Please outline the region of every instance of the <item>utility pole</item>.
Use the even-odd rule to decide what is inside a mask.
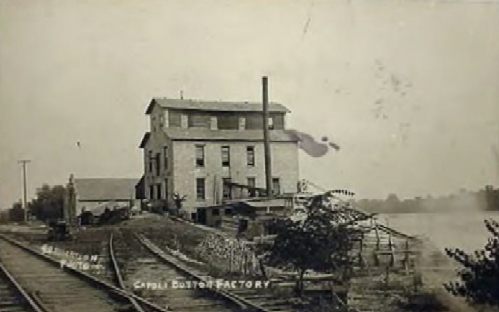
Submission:
[[[24,221],[27,222],[28,221],[27,204],[27,177],[26,170],[27,164],[31,162],[30,160],[19,160],[18,163],[22,164],[23,176],[23,201],[24,217]]]
[[[263,126],[264,148],[264,162],[265,166],[266,188],[267,196],[269,199],[273,197],[272,188],[272,179],[271,158],[270,141],[269,134],[269,130],[268,126],[269,122],[268,84],[268,79],[265,75],[262,78],[262,93],[263,101]]]

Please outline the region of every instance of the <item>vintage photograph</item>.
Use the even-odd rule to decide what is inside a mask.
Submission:
[[[476,312],[499,312],[499,0],[0,0],[0,312]]]

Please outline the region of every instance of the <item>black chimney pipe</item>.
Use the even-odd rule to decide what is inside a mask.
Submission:
[[[270,142],[269,133],[269,129],[268,124],[269,126],[268,91],[268,78],[265,76],[262,77],[263,114],[263,126],[264,148],[265,175],[266,181],[266,190],[268,199],[273,197],[272,189],[272,180],[271,157]]]

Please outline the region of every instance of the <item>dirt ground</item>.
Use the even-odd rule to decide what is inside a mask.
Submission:
[[[111,231],[115,228],[126,228],[145,235],[160,247],[167,247],[174,250],[179,250],[187,256],[200,261],[196,251],[196,246],[209,234],[208,230],[154,214],[145,213],[131,219],[115,225],[82,228],[73,232],[73,240],[62,242],[49,242],[55,246],[83,254],[95,254],[106,255],[105,247]],[[447,309],[442,311],[468,312],[496,312],[497,310],[473,308],[463,301],[448,294],[443,287],[443,283],[455,279],[455,265],[437,248],[428,243],[427,248],[424,252],[424,260],[421,264],[421,270],[425,291],[434,294],[435,298]],[[32,243],[39,246],[46,243],[46,233],[48,229],[41,224],[35,224],[31,226],[19,225],[0,225],[0,232],[7,232],[12,233],[21,238],[28,240]],[[415,312],[424,310],[411,310]]]

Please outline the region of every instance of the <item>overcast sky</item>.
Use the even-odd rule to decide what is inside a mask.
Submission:
[[[0,207],[5,207],[21,197],[21,172],[17,159],[31,159],[28,172],[30,197],[42,183],[63,184],[72,172],[78,177],[141,177],[142,157],[138,144],[147,128],[145,109],[152,96],[178,97],[182,89],[186,98],[259,101],[261,97],[261,75],[269,75],[270,100],[284,103],[292,111],[288,119],[288,126],[318,137],[326,136],[341,146],[341,150],[319,159],[311,158],[300,152],[300,175],[325,187],[348,188],[358,193],[359,198],[382,198],[392,191],[402,197],[447,194],[463,187],[475,190],[487,184],[499,185],[499,169],[493,151],[499,149],[499,3],[491,1],[450,1],[340,0],[336,1],[252,0],[225,1],[81,0],[70,1],[0,0]]]

